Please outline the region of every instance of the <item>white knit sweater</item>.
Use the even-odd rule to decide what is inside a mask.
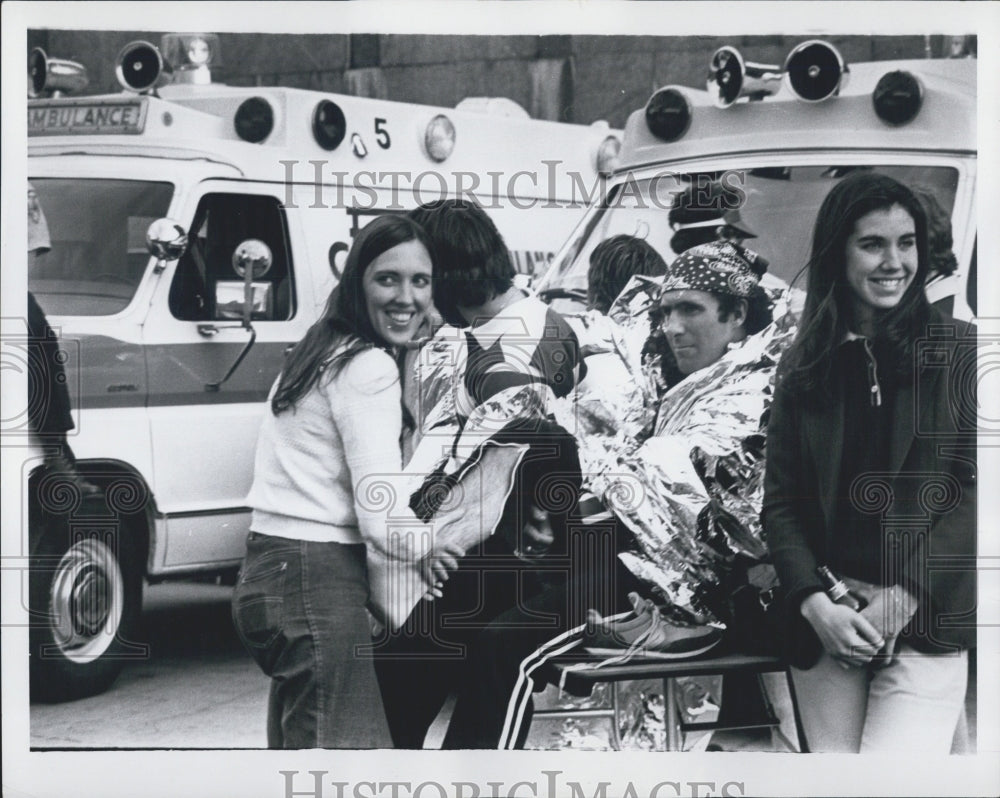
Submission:
[[[402,425],[399,376],[396,364],[386,352],[371,348],[358,354],[332,379],[322,378],[294,407],[276,416],[268,409],[258,438],[253,484],[247,501],[253,509],[251,528],[259,533],[318,542],[373,543],[381,548],[386,534],[386,509],[381,502],[365,501],[366,493],[377,475],[398,475],[401,470],[400,434]]]

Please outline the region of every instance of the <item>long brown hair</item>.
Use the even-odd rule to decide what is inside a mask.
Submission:
[[[395,247],[416,239],[431,253],[427,238],[420,226],[405,216],[390,214],[376,218],[359,232],[348,254],[343,274],[340,281],[330,294],[323,313],[289,354],[276,391],[271,401],[271,410],[276,415],[293,407],[298,400],[315,386],[322,374],[328,379],[334,378],[354,356],[364,350],[375,347],[391,352],[390,344],[379,336],[368,314],[363,284],[364,273],[376,258]]]

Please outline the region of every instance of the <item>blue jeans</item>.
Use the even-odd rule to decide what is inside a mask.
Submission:
[[[371,631],[367,612],[368,588],[365,546],[361,544],[317,543],[250,532],[247,542],[247,555],[232,600],[233,620],[240,639],[271,682],[268,709],[267,732],[269,748],[388,748],[392,746],[372,659],[357,653],[359,647],[371,646]]]

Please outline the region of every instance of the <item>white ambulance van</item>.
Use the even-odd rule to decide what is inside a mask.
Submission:
[[[28,285],[60,337],[76,427],[69,439],[81,472],[104,493],[92,502],[44,468],[39,447],[32,448],[22,476],[29,518],[32,693],[49,701],[84,696],[107,688],[127,660],[149,656],[136,634],[144,580],[234,573],[245,550],[254,447],[267,393],[287,352],[314,321],[336,282],[353,236],[369,219],[442,197],[473,196],[495,220],[524,279],[542,272],[585,210],[579,197],[593,191],[619,149],[620,137],[604,123],[585,126],[531,120],[510,100],[478,98],[447,109],[282,88],[237,88],[210,83],[210,65],[218,50],[217,36],[166,35],[160,49],[141,41],[124,48],[117,64],[122,95],[47,97],[84,84],[80,66],[34,51],[28,61],[34,98],[28,108],[28,174],[48,224],[52,248],[30,266]]]
[[[605,193],[592,198],[592,208],[557,256],[554,265],[536,285],[540,295],[562,311],[580,310],[585,302],[589,254],[601,241],[618,233],[645,237],[669,263],[690,240],[694,228],[707,225],[718,234],[734,210],[746,245],[770,261],[770,273],[790,283],[809,260],[811,230],[822,200],[836,182],[856,169],[881,171],[916,189],[944,229],[949,220],[953,261],[932,275],[927,286],[928,297],[956,317],[968,320],[976,314],[976,61],[934,59],[847,64],[834,46],[812,39],[792,49],[782,66],[749,62],[733,47],[722,47],[711,57],[706,91],[671,85],[660,89],[627,120],[619,162]],[[714,206],[718,212],[698,221],[677,211],[682,200],[688,205]],[[805,289],[804,274],[795,285]]]

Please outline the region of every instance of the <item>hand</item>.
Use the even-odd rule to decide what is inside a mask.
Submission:
[[[845,667],[866,667],[885,644],[883,637],[867,618],[848,607],[833,603],[825,593],[817,592],[805,597],[799,611],[813,627],[827,653]]]
[[[460,560],[465,554],[464,549],[456,543],[448,542],[436,547],[423,560],[424,572],[424,578],[427,583],[432,586],[429,592],[440,598],[443,585],[449,578],[451,571],[457,570]]]
[[[894,638],[901,632],[916,611],[918,604],[916,597],[905,589],[897,585],[874,589],[868,597],[868,605],[860,612],[885,638]]]
[[[420,598],[424,601],[433,601],[437,598],[441,598],[443,595],[443,583],[438,582],[428,589]]]
[[[898,658],[897,650],[898,636],[891,636],[886,638],[886,643],[873,659],[871,665],[876,668],[885,668],[895,663]]]
[[[457,570],[461,558],[465,553],[462,547],[454,543],[447,543],[427,556],[424,560],[423,578],[429,586],[421,598],[426,601],[432,601],[443,596],[444,583],[448,580],[450,571]]]
[[[842,575],[841,578],[852,593],[864,600],[866,604],[871,603],[875,595],[881,588],[874,584]]]
[[[529,519],[522,528],[521,545],[521,551],[528,556],[545,552],[555,541],[555,534],[551,525],[548,513],[532,504],[529,511]]]

